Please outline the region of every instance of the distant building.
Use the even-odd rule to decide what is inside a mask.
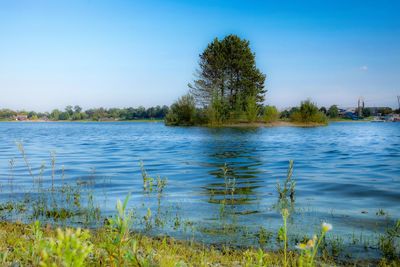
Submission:
[[[26,115],[18,115],[15,117],[17,121],[24,121],[28,120],[28,116]]]

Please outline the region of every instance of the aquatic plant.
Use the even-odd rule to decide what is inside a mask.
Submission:
[[[144,166],[144,165],[143,161],[140,161],[139,163],[141,170],[143,182],[143,188],[144,192],[149,193],[151,193],[153,190],[154,178],[150,177],[147,172]]]
[[[224,198],[225,200],[227,196],[230,195],[231,202],[233,205],[234,201],[234,194],[236,190],[236,179],[232,174],[231,176],[229,172],[230,170],[227,164],[225,163],[223,167],[221,167],[223,174],[225,189],[224,194]]]
[[[32,168],[30,164],[26,155],[26,154],[23,143],[21,142],[16,142],[18,149],[20,152],[27,168],[29,173],[33,180],[35,179],[34,174],[33,176]]]
[[[14,159],[10,159],[9,162],[9,166],[10,174],[8,183],[9,183],[10,188],[10,192],[13,193],[13,189],[14,173],[15,161]]]
[[[289,196],[292,203],[295,199],[295,187],[296,183],[294,179],[292,179],[293,171],[293,164],[294,164],[293,160],[290,160],[286,178],[282,186],[278,180],[277,185],[277,190],[279,195],[279,199],[282,200],[286,200],[288,196]]]
[[[56,155],[54,151],[53,151],[49,154],[51,154],[51,177],[52,185],[51,189],[53,193],[54,190],[54,185],[55,173],[56,159]]]
[[[379,240],[379,248],[382,254],[386,259],[391,260],[399,260],[400,258],[400,218],[394,225],[386,229],[386,230],[385,234],[380,237]]]
[[[264,246],[270,240],[273,235],[272,232],[269,231],[265,228],[261,226],[259,229],[257,234],[256,235],[257,239],[258,237],[258,242],[260,246]]]

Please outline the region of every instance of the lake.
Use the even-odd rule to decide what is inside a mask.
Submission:
[[[289,232],[296,236],[312,235],[323,220],[333,224],[332,235],[350,246],[355,238],[372,239],[384,231],[386,225],[400,216],[400,123],[367,123],[345,122],[331,123],[328,127],[305,128],[296,127],[246,128],[165,127],[163,123],[132,123],[128,122],[92,123],[26,123],[4,122],[0,124],[0,177],[2,201],[22,198],[28,193],[34,194],[31,176],[15,142],[22,142],[34,177],[42,171],[45,188],[51,186],[51,152],[55,153],[55,184],[89,180],[94,181],[93,194],[104,215],[111,215],[115,209],[116,199],[124,199],[128,192],[132,194],[129,204],[135,211],[140,220],[145,216],[148,208],[156,215],[159,205],[157,194],[143,192],[143,181],[139,164],[141,160],[150,177],[167,177],[167,184],[160,198],[165,225],[149,231],[154,234],[162,233],[182,238],[193,238],[199,241],[218,243],[228,242],[239,245],[251,245],[256,243],[257,231],[261,226],[275,234],[282,222],[278,206],[277,182],[285,179],[289,160],[294,160],[293,178],[296,182],[295,200],[290,206]],[[234,191],[226,193],[226,179],[234,182]],[[222,168],[225,163],[228,171],[225,177]],[[25,219],[20,215],[11,219]],[[186,227],[172,227],[178,223]]]

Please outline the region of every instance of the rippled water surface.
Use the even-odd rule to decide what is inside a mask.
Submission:
[[[289,159],[294,159],[294,178],[296,182],[296,199],[292,206],[291,231],[310,234],[317,228],[321,221],[330,221],[334,226],[334,233],[343,236],[358,234],[373,234],[382,231],[378,226],[382,218],[375,214],[381,209],[392,218],[400,218],[400,123],[333,123],[326,127],[310,128],[281,127],[271,128],[233,128],[167,127],[162,123],[0,123],[0,178],[3,199],[11,192],[9,160],[14,159],[12,193],[15,198],[32,187],[32,180],[15,142],[22,141],[34,175],[40,172],[40,166],[45,162],[44,176],[49,178],[51,171],[50,151],[56,151],[56,183],[61,183],[62,167],[65,181],[74,181],[91,177],[95,182],[94,195],[100,200],[100,207],[106,215],[113,210],[117,198],[123,198],[132,191],[130,207],[135,207],[140,215],[149,208],[156,209],[158,200],[143,193],[143,184],[139,164],[142,159],[149,176],[168,177],[168,183],[163,193],[162,200],[163,209],[173,218],[179,216],[181,222],[189,222],[195,229],[196,238],[218,242],[228,238],[226,234],[219,234],[222,195],[225,187],[222,167],[227,164],[230,177],[235,178],[236,184],[233,202],[227,201],[226,209],[230,216],[230,222],[250,230],[260,226],[276,232],[281,223],[280,214],[276,207],[278,198],[276,190],[276,182],[285,178]],[[247,242],[233,233],[229,238],[240,244]],[[162,232],[178,236],[178,231],[166,227]]]

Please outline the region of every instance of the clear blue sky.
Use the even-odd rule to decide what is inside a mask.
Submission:
[[[170,104],[178,97],[187,91],[187,83],[191,81],[198,62],[198,56],[210,41],[215,37],[223,38],[227,34],[233,33],[250,40],[252,49],[256,54],[257,65],[267,76],[267,104],[272,104],[282,108],[295,105],[303,99],[310,98],[319,105],[355,106],[359,96],[363,96],[367,105],[397,107],[396,96],[400,94],[400,1],[352,1],[348,0],[322,1],[152,1],[101,1],[97,0],[39,1],[0,0],[0,108],[47,110],[78,104],[85,108],[98,107],[122,107],[144,105]]]

